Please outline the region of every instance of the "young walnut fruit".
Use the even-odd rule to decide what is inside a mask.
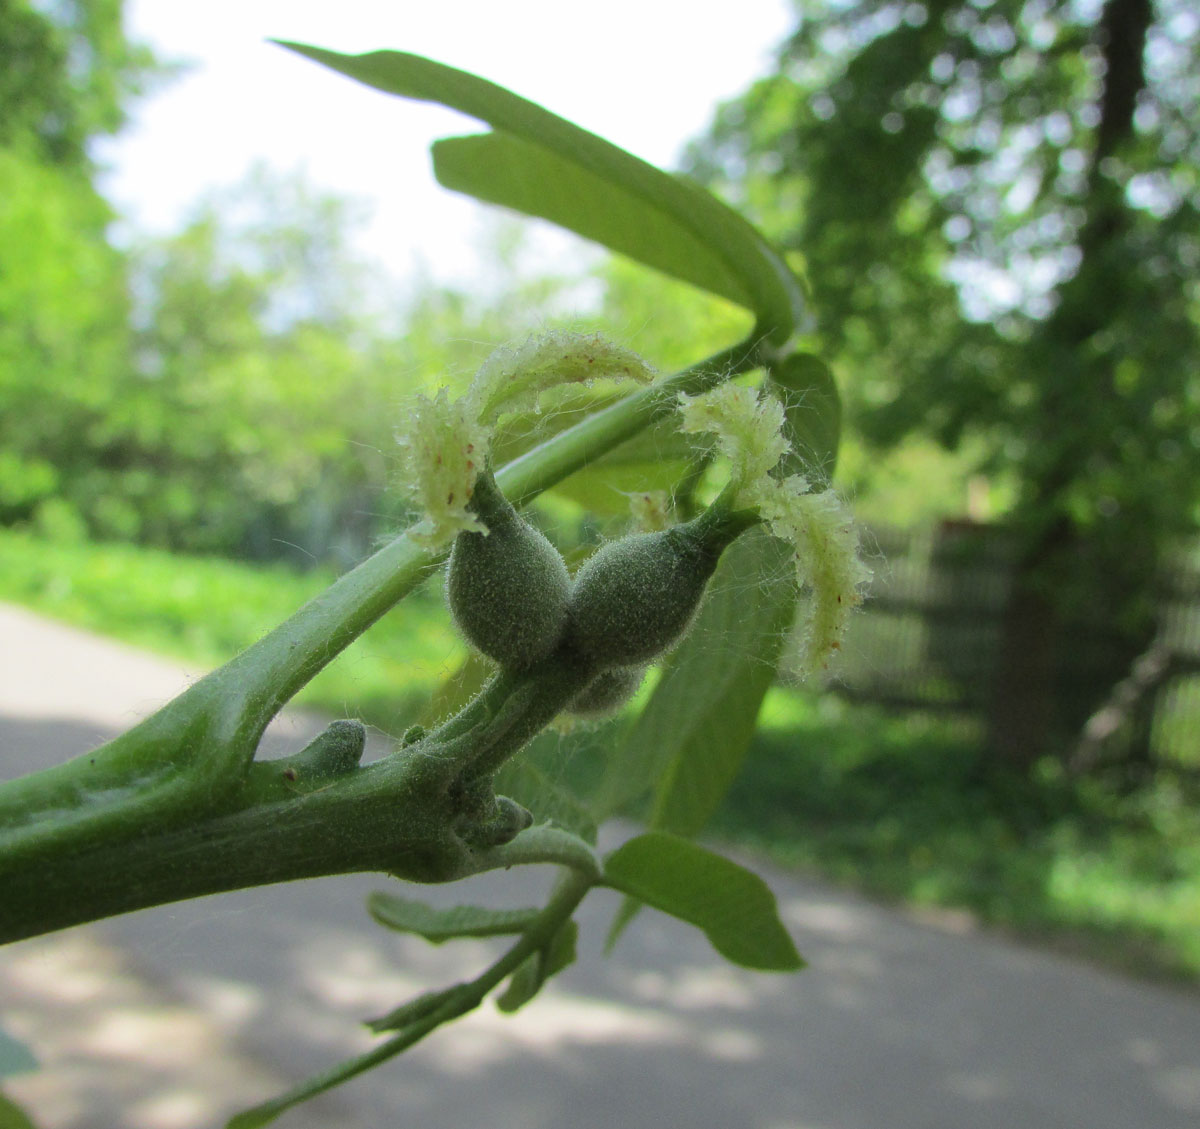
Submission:
[[[636,534],[601,547],[577,572],[571,594],[567,639],[576,652],[601,671],[644,664],[661,654],[681,638],[698,608],[723,549],[758,517],[710,510],[688,523],[659,532]]]
[[[447,596],[453,619],[466,639],[485,655],[511,670],[529,667],[550,653],[561,639],[566,621],[571,582],[564,560],[549,540],[526,522],[506,500],[488,471],[478,477],[470,505],[488,528],[488,533],[463,532],[455,540],[448,569]]]
[[[645,666],[612,668],[599,674],[577,695],[569,702],[566,708],[569,713],[582,718],[602,718],[613,713],[636,693],[645,678],[646,670]]]

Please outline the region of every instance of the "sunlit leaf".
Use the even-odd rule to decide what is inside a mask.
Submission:
[[[528,958],[512,976],[506,989],[496,1000],[497,1007],[503,1012],[512,1013],[533,999],[549,979],[573,963],[576,958],[576,947],[578,928],[577,923],[570,919],[559,929],[546,947]]]
[[[697,834],[714,814],[741,767],[751,743],[760,706],[775,677],[775,667],[795,606],[795,592],[790,577],[786,546],[760,530],[743,535],[726,553],[696,625],[673,655],[651,699],[615,755],[602,792],[602,810],[614,812],[652,784],[654,797],[648,827],[690,836]],[[636,913],[637,904],[626,898],[610,926],[606,944],[610,949]]]
[[[494,135],[441,142],[438,173],[457,188],[552,220],[689,282],[724,295],[754,311],[773,340],[784,341],[796,327],[805,306],[800,286],[786,265],[751,225],[696,184],[666,173],[507,90],[481,78],[414,55],[390,51],[351,56],[295,43],[281,44],[346,75],[388,93],[449,106],[488,123],[497,131]],[[571,204],[572,193],[581,195],[582,206]]]
[[[688,226],[619,185],[539,146],[502,133],[443,139],[433,146],[434,170],[439,182],[448,188],[552,222],[600,244],[745,307],[754,308],[752,295],[724,261]]]
[[[804,965],[778,915],[775,897],[762,879],[734,862],[679,837],[656,831],[637,836],[608,856],[604,860],[605,879],[611,885],[661,911],[701,928],[715,949],[732,962],[749,968],[772,971],[793,971]]]

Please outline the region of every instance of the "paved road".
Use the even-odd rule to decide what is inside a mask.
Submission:
[[[489,1005],[399,1060],[281,1119],[281,1127],[511,1129],[1195,1129],[1200,1123],[1200,1001],[974,932],[964,923],[928,923],[791,875],[764,870],[810,968],[799,976],[755,975],[725,966],[696,931],[647,912],[637,920],[614,958],[603,958],[599,942],[615,902],[599,894],[584,904],[580,961],[516,1018],[502,1019]],[[431,947],[384,933],[365,918],[361,897],[385,880],[351,877],[246,891],[136,914],[0,949],[0,1023],[35,1047],[44,1070],[7,1083],[47,1129],[198,1129],[367,1043],[357,1021],[421,990],[477,970],[490,949],[484,942]],[[0,777],[15,775],[93,746],[187,683],[188,671],[0,604]],[[548,882],[546,867],[507,874],[505,890],[482,883],[432,891],[444,901],[485,899],[522,905]],[[280,746],[304,740],[318,722],[299,717],[272,737]]]

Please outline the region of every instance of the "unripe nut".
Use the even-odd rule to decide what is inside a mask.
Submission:
[[[604,717],[614,712],[627,701],[640,688],[646,673],[645,666],[612,668],[599,674],[577,695],[567,704],[567,711],[579,717],[590,718]]]
[[[698,607],[723,547],[709,544],[689,526],[679,526],[665,531],[633,535],[602,547],[578,570],[571,595],[568,639],[576,651],[600,670],[644,664],[665,651],[683,635]]]
[[[532,666],[551,652],[562,637],[566,621],[571,579],[561,555],[546,537],[523,520],[497,489],[488,474],[479,478],[471,505],[488,527],[489,533],[460,532],[453,546],[448,571],[447,598],[454,621],[466,639],[482,653],[510,670]]]

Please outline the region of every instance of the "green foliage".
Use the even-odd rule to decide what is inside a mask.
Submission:
[[[26,147],[40,163],[87,172],[92,168],[86,145],[95,136],[116,132],[124,121],[129,99],[155,65],[147,50],[129,43],[123,29],[123,0],[67,0],[49,7],[24,0],[0,0],[0,147]]]
[[[496,795],[497,776],[602,671],[651,659],[679,638],[726,546],[769,516],[755,508],[731,509],[752,467],[772,491],[767,474],[784,449],[780,408],[763,452],[744,445],[733,481],[712,505],[684,525],[608,544],[570,582],[566,631],[561,628],[569,577],[557,552],[537,534],[535,555],[553,554],[551,592],[530,584],[527,558],[517,562],[517,584],[495,591],[499,562],[458,559],[451,570],[477,573],[465,590],[451,575],[456,617],[464,599],[492,600],[503,613],[527,587],[537,605],[554,604],[535,655],[501,653],[502,666],[461,709],[432,727],[412,726],[393,755],[362,765],[363,724],[354,719],[334,723],[297,755],[266,763],[257,758],[260,739],[275,714],[400,600],[410,595],[446,558],[422,522],[383,546],[235,657],[126,733],[84,757],[0,786],[0,882],[6,890],[0,940],[18,938],[167,900],[323,873],[382,870],[406,882],[453,882],[487,870],[552,862],[561,875],[545,906],[536,911],[439,910],[380,895],[372,902],[376,916],[390,926],[440,941],[449,937],[512,934],[513,945],[473,981],[417,998],[371,1024],[391,1036],[367,1053],[233,1119],[231,1127],[253,1126],[399,1053],[507,984],[495,1003],[515,1011],[576,958],[574,911],[592,887],[609,885],[697,926],[731,960],[755,969],[794,970],[802,965],[763,882],[735,864],[662,831],[636,839],[600,861],[587,840],[546,821],[548,810],[590,834],[579,800],[526,771],[520,786],[534,795],[541,822],[510,796]],[[226,549],[325,486],[343,501],[367,468],[341,481],[346,464],[322,456],[352,440],[368,447],[381,419],[379,376],[385,369],[363,323],[323,287],[342,258],[338,212],[299,197],[299,221],[272,225],[230,251],[211,212],[203,215],[154,259],[139,290],[136,350],[127,343],[100,386],[119,403],[72,436],[79,468],[52,485],[85,526],[172,545]],[[498,133],[442,148],[457,161],[453,177],[481,195],[551,217],[742,304],[756,316],[753,335],[652,384],[653,371],[626,350],[602,343],[567,348],[553,337],[503,354],[480,395],[489,416],[495,407],[557,381],[629,372],[637,364],[648,386],[547,437],[482,482],[492,550],[528,554],[532,533],[494,486],[523,503],[727,380],[779,361],[769,346],[789,340],[803,313],[799,283],[751,226],[698,188],[674,179],[486,81],[412,56],[337,56],[314,48],[296,48],[362,81],[478,114]],[[697,831],[733,774],[724,762],[698,800],[672,779],[664,819]],[[739,672],[730,695],[748,723],[761,700],[764,684]],[[334,406],[348,387],[370,394],[361,432]],[[424,465],[474,449],[452,425]],[[693,494],[701,458],[684,446],[684,493]],[[715,751],[694,731],[688,741],[699,765],[716,764]],[[438,507],[462,506],[471,491],[433,493]],[[34,587],[51,600],[72,590],[46,587],[43,558]],[[837,400],[825,395],[815,415],[824,420]]]
[[[1030,763],[1077,727],[1154,635],[1146,594],[1166,545],[1195,525],[1200,499],[1196,462],[1200,429],[1200,331],[1194,281],[1200,246],[1200,33],[1178,0],[1154,6],[1137,0],[1053,7],[1017,0],[986,5],[950,0],[924,7],[814,1],[798,4],[799,27],[780,52],[776,71],[721,111],[709,137],[693,154],[692,171],[726,187],[817,279],[812,305],[821,340],[847,381],[848,418],[874,443],[890,447],[916,434],[971,454],[978,474],[1003,477],[1021,550],[989,742],[1011,759]],[[1038,652],[1036,634],[1055,640],[1058,609],[1103,607],[1121,635],[1102,677],[1082,685],[1066,660]]]
[[[104,237],[112,216],[91,182],[94,170],[87,146],[98,136],[115,131],[123,121],[127,100],[153,65],[148,52],[129,44],[123,33],[121,0],[73,0],[48,7],[21,0],[0,2],[0,235],[0,485],[0,525],[31,521],[58,533],[77,534],[85,525],[65,486],[88,469],[89,435],[99,427],[128,360],[129,341],[125,264]]]
[[[182,233],[140,250],[134,267],[137,309],[128,309],[125,263],[101,238],[108,214],[87,188],[17,155],[0,152],[0,169],[9,188],[0,204],[0,386],[7,407],[0,422],[0,522],[192,550],[277,558],[285,542],[339,564],[360,557],[383,525],[399,515],[378,505],[391,469],[391,418],[378,407],[399,400],[395,371],[414,364],[366,313],[352,314],[345,308],[359,265],[347,249],[350,232],[344,208],[294,185],[257,176],[229,197],[208,203]],[[332,282],[348,286],[345,294],[330,292]]]
[[[767,707],[753,749],[714,822],[715,834],[767,853],[782,863],[911,906],[969,914],[970,918],[1141,974],[1196,980],[1200,973],[1200,813],[1193,783],[1166,775],[1132,791],[1118,779],[1070,777],[1046,761],[1032,777],[990,763],[981,753],[978,728],[929,716],[890,717],[875,709],[777,692]]]
[[[774,679],[774,669],[785,630],[793,613],[795,594],[781,566],[787,566],[782,547],[759,531],[742,538],[723,555],[709,595],[686,639],[668,659],[661,681],[633,724],[607,756],[604,777],[593,804],[605,817],[628,809],[630,804],[654,794],[652,826],[684,835],[695,835],[706,823],[739,768],[749,744],[762,698]]]
[[[649,832],[632,839],[604,859],[607,883],[651,906],[703,929],[715,949],[728,959],[747,968],[774,971],[794,971],[804,964],[778,918],[774,897],[760,878],[729,860],[686,840],[663,832]]]
[[[1197,328],[1188,288],[1197,236],[1194,180],[1200,100],[1195,33],[1172,18],[1178,4],[1156,10],[1148,32],[1162,65],[1101,79],[1106,22],[1097,6],[1042,15],[1020,0],[978,11],[964,2],[901,18],[874,5],[804,4],[798,32],[780,54],[779,71],[723,110],[693,165],[711,179],[736,161],[748,171],[730,184],[773,235],[802,252],[808,270],[820,280],[813,306],[824,338],[855,378],[847,385],[856,424],[886,443],[916,428],[953,446],[966,432],[987,435],[991,453],[1019,466],[1033,486],[1069,451],[1079,456],[1071,484],[1041,503],[1069,508],[1082,521],[1098,521],[1116,500],[1126,521],[1190,520],[1196,500],[1190,486],[1167,501],[1163,473],[1185,475],[1195,404],[1187,374],[1196,370]],[[1140,38],[1107,50],[1139,52]],[[1158,449],[1164,442],[1175,454],[1162,467]],[[1112,16],[1131,5],[1115,0],[1104,9]]]
[[[670,274],[746,306],[759,316],[764,331],[772,340],[786,341],[803,316],[803,297],[795,278],[753,227],[698,187],[656,169],[603,140],[488,81],[417,56],[387,51],[352,57],[291,42],[285,46],[380,90],[410,98],[438,102],[489,123],[496,133],[441,143],[441,160],[435,147],[435,171],[447,186],[548,219]]]
[[[79,177],[36,162],[18,150],[0,149],[0,179],[6,187],[0,198],[0,397],[5,405],[0,424],[0,522],[37,519],[81,464],[80,440],[104,418],[113,384],[118,380],[128,343],[123,264],[101,237],[110,215],[87,183]]]
[[[522,933],[533,923],[539,913],[538,909],[503,910],[469,906],[457,906],[450,909],[435,909],[417,901],[385,893],[375,893],[368,898],[368,910],[379,923],[397,931],[417,934],[436,945],[453,938],[502,936]]]

